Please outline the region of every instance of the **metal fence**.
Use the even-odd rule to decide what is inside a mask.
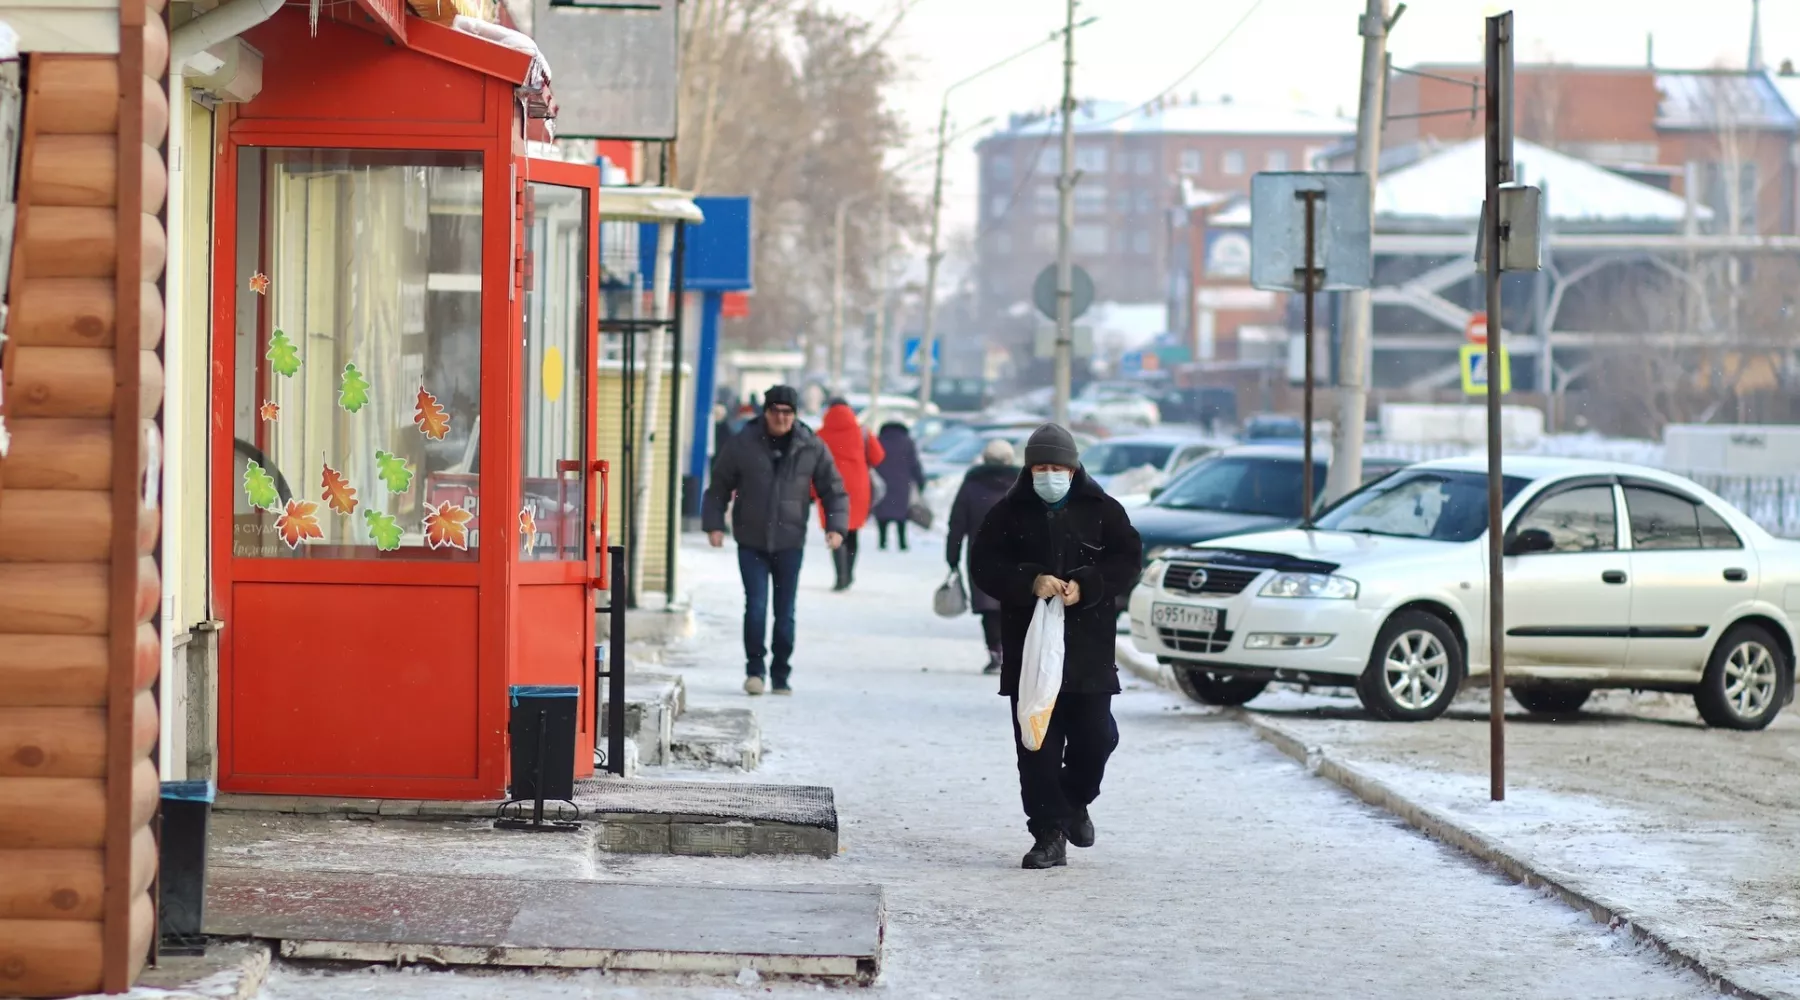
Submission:
[[[1729,475],[1666,469],[1690,479],[1724,499],[1774,535],[1800,539],[1800,475]],[[1664,469],[1662,447],[1652,442],[1552,437],[1508,453],[1626,462]],[[1483,454],[1482,450],[1453,445],[1370,441],[1364,452],[1371,457],[1419,461]]]

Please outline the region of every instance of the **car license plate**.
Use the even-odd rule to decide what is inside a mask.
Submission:
[[[1221,609],[1157,603],[1152,607],[1152,621],[1155,626],[1211,633],[1219,631],[1223,617]]]

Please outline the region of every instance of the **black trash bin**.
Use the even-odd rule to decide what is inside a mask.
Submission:
[[[209,823],[215,792],[211,780],[163,781],[161,788],[158,895],[158,923],[163,953],[192,954],[204,952],[203,924]]]
[[[526,821],[515,812],[508,816],[504,805],[501,825],[517,828],[566,828],[569,824],[546,822],[543,818],[544,801],[565,801],[573,812],[576,719],[580,694],[577,686],[519,685],[510,688],[510,760],[509,805],[533,803],[530,821]]]

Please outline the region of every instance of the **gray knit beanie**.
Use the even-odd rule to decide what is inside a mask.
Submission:
[[[1076,469],[1081,466],[1078,450],[1070,432],[1055,423],[1046,423],[1031,434],[1024,451],[1024,465],[1029,468],[1039,465],[1056,465]]]

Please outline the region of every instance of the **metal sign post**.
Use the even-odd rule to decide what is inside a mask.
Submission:
[[[1252,178],[1251,283],[1258,289],[1297,292],[1304,296],[1304,406],[1302,527],[1311,527],[1315,492],[1313,456],[1314,395],[1316,386],[1315,301],[1319,291],[1342,291],[1369,287],[1372,276],[1370,190],[1368,174],[1349,172],[1263,172]]]
[[[1316,287],[1318,283],[1315,251],[1317,206],[1324,196],[1324,190],[1301,190],[1294,196],[1304,204],[1304,255],[1300,276],[1304,297],[1304,324],[1303,459],[1303,499],[1301,527],[1309,530],[1312,524],[1315,490],[1313,452],[1314,444],[1315,340],[1314,336]]]
[[[1512,13],[1508,12],[1486,18],[1485,160],[1486,168],[1484,214],[1486,311],[1486,365],[1489,387],[1486,397],[1488,476],[1488,626],[1490,673],[1490,800],[1503,801],[1505,796],[1505,705],[1503,560],[1504,556],[1501,409],[1502,394],[1496,374],[1501,368],[1502,315],[1501,310],[1502,241],[1500,186],[1512,179]]]

